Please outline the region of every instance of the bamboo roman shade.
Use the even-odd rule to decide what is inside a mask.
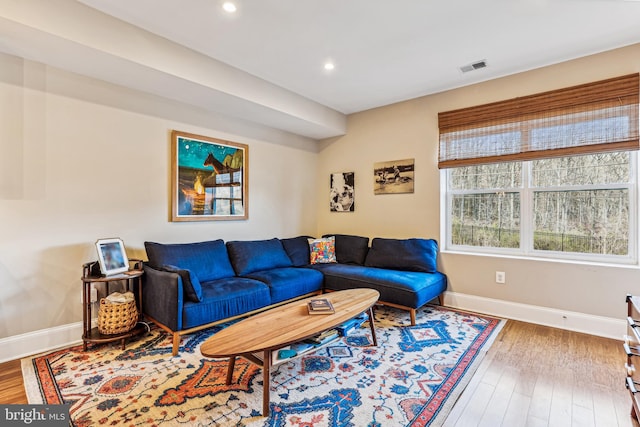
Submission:
[[[440,133],[439,168],[445,168],[497,162],[516,161],[611,151],[636,150],[640,148],[638,111],[640,79],[638,73],[601,81],[463,109],[439,113],[438,117]]]

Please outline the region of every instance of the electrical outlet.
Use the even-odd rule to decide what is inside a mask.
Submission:
[[[98,300],[98,291],[96,287],[92,284],[91,286],[90,284],[89,295],[89,299],[90,303],[96,303]],[[80,293],[80,302],[84,304],[84,296],[82,290]]]
[[[506,276],[505,272],[500,271],[496,271],[495,275],[495,279],[496,283],[503,284],[507,283],[506,282]]]
[[[98,293],[96,288],[92,285],[91,284],[90,291],[90,302],[94,303],[97,302],[98,298]]]

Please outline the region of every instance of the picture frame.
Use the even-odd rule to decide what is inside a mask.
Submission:
[[[98,260],[102,274],[109,276],[120,274],[129,270],[129,262],[123,242],[120,238],[108,238],[106,239],[98,239],[96,242],[96,247],[98,255]]]
[[[248,175],[249,147],[245,144],[199,135],[173,130],[171,136],[172,157],[171,164],[171,221],[248,220]]]
[[[331,212],[355,212],[355,194],[354,190],[355,186],[355,172],[339,172],[330,174],[330,199],[329,203]]]
[[[406,159],[378,162],[374,163],[373,177],[374,179],[374,195],[389,194],[414,193],[415,171],[415,159]]]

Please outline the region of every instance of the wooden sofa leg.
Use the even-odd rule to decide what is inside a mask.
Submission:
[[[174,356],[178,355],[180,342],[180,334],[174,331],[173,336],[172,355]]]
[[[444,303],[443,296],[441,293],[438,297],[438,303],[440,306],[444,306]]]
[[[410,309],[410,314],[411,326],[415,326],[416,324],[416,310],[414,309]]]

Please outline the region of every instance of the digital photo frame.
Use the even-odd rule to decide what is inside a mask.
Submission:
[[[125,249],[123,241],[118,238],[111,238],[107,239],[97,239],[96,246],[98,254],[98,259],[101,271],[105,276],[109,276],[123,273],[129,270],[129,261]]]

